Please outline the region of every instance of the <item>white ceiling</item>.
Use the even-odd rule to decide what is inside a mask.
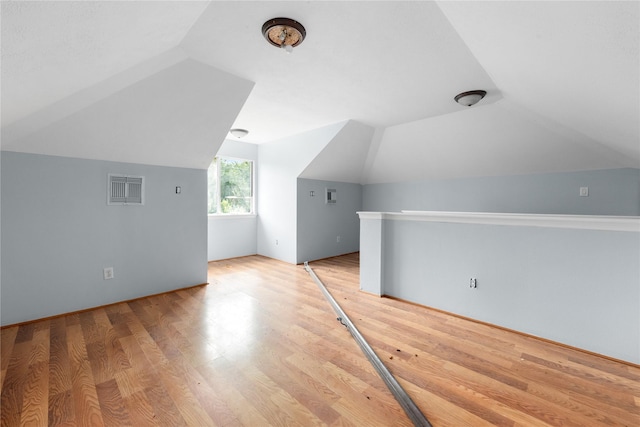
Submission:
[[[416,159],[420,173],[404,170],[388,180],[505,174],[640,166],[640,2],[389,1],[283,1],[194,1],[91,1],[2,2],[2,149],[76,157],[205,168],[231,126],[249,129],[248,142],[266,143],[349,119],[388,132],[376,142],[367,167],[379,176],[365,181],[380,181],[387,173],[384,155]],[[260,31],[263,22],[278,15],[293,18],[304,24],[308,38],[289,55],[267,44]],[[461,107],[452,100],[457,93],[472,89],[486,89],[489,95],[474,108]],[[177,68],[187,73],[199,70],[185,92],[179,90],[184,79],[170,73]],[[110,122],[114,111],[126,110],[130,117]],[[428,157],[429,171],[417,160]],[[230,89],[212,96],[213,87]],[[152,95],[166,84],[167,93]],[[485,145],[472,140],[479,133]],[[202,83],[206,89],[199,94],[196,85]],[[469,169],[470,162],[483,167]]]
[[[374,127],[387,126],[456,111],[460,108],[452,99],[458,92],[480,87],[492,93],[493,98],[499,97],[499,92],[434,2],[350,2],[216,2],[204,12],[183,41],[182,47],[194,58],[256,82],[255,88],[236,121],[237,126],[252,131],[247,140],[257,142],[270,141],[339,121],[353,119]],[[306,40],[289,55],[264,41],[260,29],[265,21],[281,14],[301,21],[308,32]]]
[[[640,163],[640,1],[609,2],[590,1],[584,2],[559,1],[537,2],[519,2],[443,2],[441,7],[467,45],[507,98],[530,110],[605,144]]]
[[[146,2],[142,1],[124,2],[94,1],[37,1],[33,2],[2,2],[2,124],[5,126],[71,95],[165,52],[178,45],[207,6],[207,2]]]

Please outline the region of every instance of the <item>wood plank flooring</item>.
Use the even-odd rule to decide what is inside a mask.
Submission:
[[[255,256],[209,263],[209,285],[1,330],[1,426],[408,426],[412,425],[346,329],[337,322],[335,314],[303,267]],[[359,292],[358,254],[351,254],[310,264],[366,339],[434,426],[640,426],[640,369],[395,300],[376,297]]]

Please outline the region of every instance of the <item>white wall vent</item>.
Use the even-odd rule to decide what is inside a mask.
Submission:
[[[108,205],[144,205],[144,176],[132,176],[109,174],[108,177],[107,202]]]

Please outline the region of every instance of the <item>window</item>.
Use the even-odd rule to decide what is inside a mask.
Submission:
[[[252,214],[254,211],[253,188],[253,160],[237,159],[219,157],[215,157],[208,170],[208,214]]]

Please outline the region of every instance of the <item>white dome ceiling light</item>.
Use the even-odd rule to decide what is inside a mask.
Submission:
[[[249,131],[245,129],[235,128],[231,129],[230,129],[229,133],[233,136],[239,139],[245,137],[247,134],[248,136]]]

